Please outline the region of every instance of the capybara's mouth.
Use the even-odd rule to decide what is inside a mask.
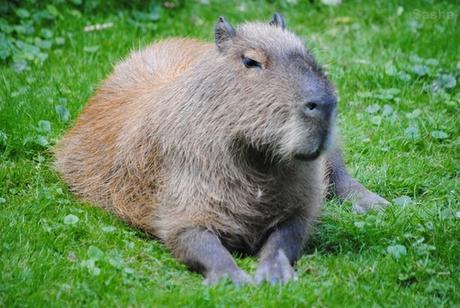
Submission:
[[[325,130],[319,134],[323,135],[321,137],[318,145],[308,149],[308,147],[303,149],[299,149],[299,151],[294,153],[294,154],[293,158],[297,160],[306,161],[311,161],[317,159],[323,152],[327,151],[329,147],[330,139],[329,130]]]

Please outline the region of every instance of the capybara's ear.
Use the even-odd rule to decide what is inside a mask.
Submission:
[[[281,14],[280,14],[276,12],[273,15],[272,19],[269,24],[273,26],[275,26],[279,27],[284,30],[286,28],[286,24],[284,19]]]
[[[215,40],[216,44],[220,51],[224,47],[227,41],[236,35],[236,32],[234,28],[227,22],[225,18],[221,16],[222,17],[219,17],[218,21],[215,26]]]

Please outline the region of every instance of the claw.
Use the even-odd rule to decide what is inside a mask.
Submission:
[[[255,281],[258,285],[264,282],[267,282],[273,285],[280,283],[285,284],[292,280],[298,280],[297,276],[288,259],[283,251],[279,250],[277,254],[273,256],[265,258],[260,263],[256,272],[255,277]]]
[[[203,281],[203,284],[210,286],[217,284],[223,280],[227,280],[231,281],[234,285],[239,286],[247,284],[253,284],[253,280],[251,276],[239,269],[234,271],[214,272],[210,272]]]
[[[358,214],[366,213],[371,210],[382,209],[390,205],[390,202],[376,194],[370,191],[364,191],[352,198],[353,208],[354,212]]]

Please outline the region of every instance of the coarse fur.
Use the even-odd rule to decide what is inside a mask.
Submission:
[[[326,171],[325,149],[333,142],[335,103],[334,89],[301,41],[284,27],[284,20],[279,16],[270,23],[245,23],[233,30],[222,17],[216,27],[216,45],[189,39],[173,39],[157,42],[140,51],[135,52],[116,66],[109,78],[103,83],[77,120],[75,125],[56,146],[56,167],[74,192],[82,198],[113,212],[129,223],[164,241],[179,259],[187,258],[179,240],[186,231],[197,227],[215,234],[229,250],[257,253],[272,230],[289,219],[300,219],[308,228],[318,215],[325,191]],[[324,106],[326,111],[317,111]]]
[[[275,157],[241,157],[258,155],[246,141],[256,143],[259,135],[270,134],[272,138],[279,138],[279,131],[291,129],[268,119],[275,112],[286,112],[275,99],[285,100],[279,88],[271,90],[259,83],[257,92],[251,89],[252,85],[232,85],[241,73],[225,64],[226,59],[219,55],[214,45],[187,39],[173,39],[154,44],[132,55],[116,67],[114,72],[100,88],[82,113],[73,129],[63,138],[56,148],[56,165],[73,191],[85,199],[115,212],[129,222],[168,242],[173,241],[177,233],[190,224],[198,225],[233,238],[252,247],[268,229],[294,211],[308,217],[315,217],[324,191],[324,167],[321,160],[307,162],[292,160],[270,163]],[[303,52],[304,46],[294,35],[264,24],[244,24],[237,32],[250,32],[250,47],[257,38],[270,36],[267,49],[285,49]],[[241,127],[255,139],[249,141],[240,139]],[[260,159],[257,164],[268,165],[261,170],[250,161]],[[296,130],[286,132],[295,141]],[[283,76],[277,76],[281,85]]]

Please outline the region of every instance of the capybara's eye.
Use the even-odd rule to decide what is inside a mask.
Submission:
[[[243,56],[242,59],[243,64],[248,68],[262,68],[262,67],[261,63],[257,61],[247,57]]]

